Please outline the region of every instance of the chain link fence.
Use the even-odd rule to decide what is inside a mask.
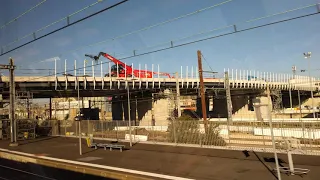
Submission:
[[[133,143],[169,144],[176,146],[186,146],[225,149],[248,150],[272,152],[272,142],[269,122],[249,121],[235,121],[231,124],[222,119],[209,121],[206,129],[202,120],[172,120],[168,122],[168,126],[136,126],[132,122],[130,134],[130,127],[128,121],[81,121],[81,132],[84,137],[91,135],[97,139],[103,139],[117,141],[129,141],[131,133]],[[277,150],[281,152],[287,150],[284,143],[289,140],[297,142],[299,151],[296,153],[314,155],[320,155],[320,123],[315,121],[309,122],[302,121],[292,122],[279,121],[275,120],[272,124]],[[77,137],[79,134],[79,122],[73,121],[51,120],[53,121],[46,121],[39,125],[37,132],[45,131],[50,136],[58,136]]]

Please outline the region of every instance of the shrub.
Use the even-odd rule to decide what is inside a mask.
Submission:
[[[218,146],[225,146],[226,142],[219,135],[218,125],[214,123],[209,122],[208,124],[208,128],[206,133],[202,132],[199,130],[204,128],[199,128],[200,126],[203,127],[203,124],[200,125],[199,120],[195,119],[190,116],[186,115],[183,115],[177,119],[173,120],[170,120],[170,122],[168,128],[169,133],[168,137],[170,142],[175,142],[179,143],[192,144],[213,145]]]

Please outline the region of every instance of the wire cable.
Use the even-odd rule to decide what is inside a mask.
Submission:
[[[170,19],[165,21],[148,26],[141,29],[137,30],[124,34],[114,37],[110,38],[97,42],[87,45],[82,46],[74,49],[65,51],[59,54],[59,55],[71,52],[77,51],[81,49],[86,47],[90,47],[105,43],[111,42],[115,40],[121,39],[130,35],[131,35],[148,30],[149,30],[156,27],[173,22],[187,17],[201,13],[217,7],[230,2],[234,0],[228,0],[223,2],[222,2],[205,8],[197,10],[193,12],[183,15]]]
[[[201,55],[206,62],[212,72],[214,72],[212,68],[209,63],[203,55],[202,51],[201,54]]]
[[[100,2],[99,0],[98,2],[96,2],[85,7],[73,13],[58,20],[50,24],[40,28],[40,29],[37,30],[24,36],[20,38],[17,38],[16,40],[9,43],[3,46],[5,47],[10,46],[10,45],[19,41],[33,35],[37,35],[33,33],[35,33],[39,32],[47,28],[64,20],[71,17],[72,16],[77,14],[91,7],[92,7]]]
[[[30,172],[18,169],[3,165],[0,165],[0,167],[11,170],[26,174],[27,174],[41,178],[46,179],[54,180],[56,179],[44,176]]]
[[[191,44],[216,38],[230,35],[247,31],[272,25],[290,21],[311,16],[320,14],[320,12],[316,11],[316,12],[298,16],[291,18],[284,19],[269,23],[266,23],[264,24],[251,27],[240,30],[233,31],[218,35],[200,39],[184,43],[177,45],[172,46],[151,51],[139,54],[137,54],[129,56],[123,58],[119,58],[119,60],[129,59],[135,57],[141,56],[149,54],[179,47],[184,46]],[[80,70],[85,68],[97,66],[103,64],[109,63],[109,61],[105,62],[100,61],[100,63],[97,63],[93,65],[89,65],[84,67],[80,67],[75,69],[68,69],[66,72],[71,72],[75,70]],[[47,76],[36,77],[29,80],[34,80],[45,77],[50,77],[49,75],[45,75]],[[66,71],[62,71],[55,74],[55,75],[64,74],[65,72]],[[279,14],[281,13],[276,13]]]
[[[39,37],[34,37],[34,39],[16,47],[1,54],[0,56],[2,56],[13,51],[25,46],[29,44],[45,37],[55,33],[73,25],[74,25],[85,20],[101,13],[108,10],[116,7],[130,0],[122,0],[122,1],[110,6],[92,14],[78,20],[74,22],[68,24],[50,32],[46,34]],[[60,22],[60,21],[68,18],[68,16],[65,17],[53,23],[36,31],[37,32],[38,32],[56,23]],[[20,40],[27,37],[31,35],[34,35],[34,32],[20,38]],[[99,1],[95,3],[99,3],[101,1]],[[91,7],[92,5],[88,6],[86,7]],[[72,15],[74,15],[73,13]]]
[[[110,42],[116,40],[121,39],[130,35],[145,31],[159,26],[173,22],[190,16],[195,15],[208,10],[212,9],[230,2],[234,0],[228,0],[223,2],[222,2],[205,8],[197,10],[193,12],[183,15],[170,19],[165,21],[148,26],[141,29],[137,30],[124,34],[111,38],[106,39],[102,41],[97,42],[92,44],[87,45],[71,50],[66,51],[60,54],[63,54],[69,52],[73,52],[86,47],[90,47],[98,45],[104,43]]]
[[[308,5],[292,9],[273,14],[260,17],[251,19],[243,22],[240,22],[229,25],[216,28],[212,29],[212,30],[200,32],[195,34],[169,41],[160,43],[156,45],[138,48],[134,50],[137,51],[147,48],[152,48],[168,44],[173,44],[174,41],[179,41],[191,38],[197,36],[214,32],[220,30],[226,29],[231,27],[234,28],[235,24],[241,24],[248,23],[268,18],[300,10],[304,9],[318,5],[319,4],[312,4]],[[120,39],[132,34],[144,31],[145,30],[165,24],[191,15],[195,15],[198,12],[202,12],[224,4],[231,1],[224,1],[224,2],[202,9],[198,10],[188,14],[177,17],[161,23],[157,23],[157,24],[142,28],[142,29],[125,34],[95,43],[83,46],[70,50],[65,51],[61,53],[59,53],[59,55],[80,50],[81,49],[86,47],[90,47],[104,43],[111,42],[111,41]],[[125,53],[121,53],[116,55],[119,55],[117,56],[127,54]]]
[[[6,27],[10,24],[16,21],[22,17],[26,14],[30,12],[34,9],[38,7],[42,4],[48,0],[44,0],[42,1],[36,5],[32,7],[26,11],[15,18],[4,24],[0,27],[0,30],[5,28]]]
[[[240,24],[243,24],[256,21],[263,19],[272,17],[285,14],[291,12],[304,9],[315,6],[319,5],[317,4],[312,4],[310,5],[309,5],[293,9],[269,15],[256,18],[252,19],[242,22],[235,23],[230,25],[220,27],[212,29],[212,30],[205,31],[194,34],[173,40],[160,43],[156,45],[145,47],[146,48],[154,48],[158,46],[162,46],[168,44],[170,44],[171,48],[175,46],[174,43],[176,41],[180,41],[192,38],[196,36],[207,34],[220,30],[231,28],[234,30],[235,27]],[[137,51],[141,50],[143,48],[137,49],[135,49],[135,54],[137,54]],[[125,55],[128,53],[122,53],[120,54],[117,55]],[[239,32],[243,30],[235,30]],[[134,51],[130,51],[131,54]],[[242,29],[245,30],[247,29]],[[216,36],[211,36],[214,37]]]

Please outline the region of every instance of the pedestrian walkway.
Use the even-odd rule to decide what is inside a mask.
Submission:
[[[100,148],[97,149],[88,147],[84,138],[82,142],[82,149],[83,155],[79,155],[79,142],[77,138],[57,137],[48,137],[45,138],[21,142],[19,146],[15,147],[9,147],[9,141],[0,141],[0,154],[4,153],[8,153],[55,162],[82,167],[91,167],[97,171],[104,172],[104,176],[118,174],[125,176],[130,176],[134,179],[204,179],[244,180],[251,179],[268,180],[275,179],[275,175],[269,171],[275,167],[274,162],[270,162],[274,154],[256,153],[251,152],[247,153],[239,151],[184,147],[178,147],[161,145],[143,144],[137,144],[130,148],[128,143],[118,143],[125,145],[128,149],[124,149],[122,152],[116,149],[111,151]],[[311,170],[309,174],[304,177],[304,180],[314,180],[318,179],[318,173],[320,169],[320,157],[316,156],[308,156],[294,155],[294,161],[296,166],[302,168],[307,168]],[[290,180],[301,179],[301,177],[283,175],[282,180]],[[278,156],[280,157],[283,166],[287,166],[286,154],[282,154]]]

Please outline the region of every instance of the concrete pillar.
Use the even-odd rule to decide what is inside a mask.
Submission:
[[[118,97],[120,96],[113,96],[112,99],[112,120],[123,120],[123,116],[122,103],[121,98]]]
[[[264,120],[268,120],[269,116],[268,114],[269,112],[268,108],[270,108],[271,112],[272,110],[272,103],[271,96],[268,100],[268,96],[267,98],[266,93],[264,93],[264,94],[253,99],[253,104],[256,105],[268,105],[269,102],[269,107],[267,106],[261,106],[260,109],[261,116],[263,119]],[[257,110],[255,107],[255,111],[257,112]]]

